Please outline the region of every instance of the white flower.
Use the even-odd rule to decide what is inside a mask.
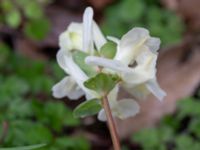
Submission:
[[[72,58],[75,51],[81,51],[88,55],[85,60],[85,63],[91,65],[103,67],[102,71],[107,73],[116,74],[120,77],[122,81],[121,84],[127,91],[136,97],[142,97],[152,92],[158,99],[162,99],[165,95],[164,91],[158,85],[156,77],[156,68],[157,52],[161,41],[157,38],[150,37],[148,30],[141,28],[134,28],[126,34],[120,40],[114,37],[108,36],[108,40],[115,42],[117,45],[117,51],[113,59],[109,59],[95,56],[95,51],[99,53],[101,48],[107,41],[96,23],[93,19],[93,10],[89,6],[85,11],[83,17],[83,23],[72,23],[68,26],[67,30],[62,33],[59,38],[59,43],[60,49],[57,54],[57,60],[59,65],[68,75],[52,88],[54,97],[61,98],[66,96],[72,99],[77,99],[85,94],[87,99],[100,98],[100,95],[94,91],[87,89],[83,83],[90,78],[91,75],[81,67],[80,63],[76,65],[75,59]],[[119,83],[108,95],[108,100],[112,111],[112,115],[121,119],[124,119],[136,115],[139,111],[139,106],[135,100],[131,99],[123,99],[118,101],[117,98],[119,87]],[[103,108],[98,115],[98,119],[104,121],[107,119]],[[129,67],[135,63],[137,66]]]
[[[95,65],[104,67],[112,70],[120,76],[123,82],[122,83],[123,87],[130,93],[135,96],[141,98],[150,92],[154,94],[161,101],[166,94],[159,86],[156,79],[156,69],[157,51],[159,47],[160,43],[160,39],[149,37],[149,33],[146,29],[140,28],[134,28],[123,36],[121,40],[111,37],[109,39],[117,43],[117,52],[113,60],[105,58],[102,58],[94,56],[88,56],[85,60],[87,64]],[[130,67],[128,66],[136,62],[136,67]],[[140,91],[138,90],[143,89]]]

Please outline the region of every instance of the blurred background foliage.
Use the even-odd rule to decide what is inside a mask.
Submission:
[[[140,148],[144,150],[189,150],[187,149],[194,150],[199,150],[200,148],[200,117],[199,119],[200,113],[200,108],[199,110],[200,102],[200,96],[199,94],[198,98],[186,98],[181,101],[178,102],[178,109],[176,113],[172,115],[168,115],[163,118],[160,123],[156,128],[145,129],[140,131],[136,133],[132,136],[132,142],[139,144]]]
[[[50,28],[50,23],[47,17],[44,13],[44,7],[51,1],[47,0],[36,0],[32,1],[26,0],[2,0],[0,4],[0,8],[1,12],[0,19],[1,24],[7,25],[11,28],[16,29],[20,29],[22,33],[26,35],[27,37],[32,39],[35,40],[40,40],[45,38]]]
[[[162,40],[162,44],[165,45],[174,44],[180,42],[184,29],[184,25],[180,17],[178,16],[173,12],[166,9],[162,8],[159,2],[159,0],[119,0],[117,3],[106,8],[105,13],[105,19],[102,26],[103,31],[109,35],[120,37],[133,27],[143,27],[148,28],[152,36],[160,37]]]
[[[49,62],[41,61],[29,60],[22,56],[12,54],[7,45],[0,43],[1,54],[0,57],[1,62],[0,63],[0,115],[0,145],[6,147],[28,145],[39,143],[45,143],[50,144],[41,150],[59,150],[65,149],[78,150],[76,149],[86,150],[90,147],[89,143],[81,134],[75,135],[67,134],[67,132],[72,132],[71,130],[76,127],[81,125],[79,120],[73,117],[71,108],[67,107],[63,102],[52,100],[51,93],[51,89],[57,79],[58,80],[63,76],[63,72],[60,70],[55,62]],[[5,138],[1,137],[5,134],[7,134]],[[66,131],[63,133],[64,127]],[[8,64],[7,60],[10,60]]]
[[[60,69],[55,61],[55,54],[53,60],[49,59],[53,51],[47,51],[46,60],[30,59],[31,56],[26,56],[19,54],[15,46],[8,39],[6,34],[6,38],[0,34],[0,36],[0,147],[21,146],[42,143],[48,143],[46,147],[41,148],[41,150],[71,150],[108,149],[111,144],[105,124],[98,122],[93,126],[89,126],[89,130],[94,132],[95,136],[86,134],[84,131],[88,123],[85,125],[83,120],[75,119],[72,115],[73,104],[67,105],[66,99],[62,100],[55,100],[51,95],[51,87],[64,76],[64,72]],[[103,30],[106,34],[119,37],[135,26],[140,26],[148,28],[153,36],[161,37],[164,46],[168,46],[177,43],[181,41],[185,30],[185,24],[180,16],[162,6],[159,0],[118,0],[107,6],[102,12],[103,16],[96,20],[101,24]],[[200,150],[200,120],[198,116],[200,115],[200,94],[196,94],[194,97],[190,97],[183,100],[178,103],[178,108],[176,112],[163,118],[156,128],[145,129],[134,134],[132,138],[128,138],[122,141],[123,146],[123,150],[129,150],[133,149],[140,150]],[[46,39],[51,31],[55,27],[46,13],[48,6],[64,4],[59,0],[58,4],[52,0],[1,0],[0,5],[0,32],[5,34],[5,31],[9,30],[9,36],[17,34],[37,43]],[[67,8],[70,7],[76,11],[76,8],[73,4],[78,2],[66,1]],[[95,141],[96,136],[102,139]],[[43,46],[49,50],[51,46]],[[53,47],[57,52],[58,47]],[[83,10],[81,6],[80,13]],[[82,7],[86,7],[87,3]]]

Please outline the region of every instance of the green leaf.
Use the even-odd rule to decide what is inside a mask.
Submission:
[[[0,148],[0,150],[29,150],[36,149],[46,146],[46,144],[35,144],[37,145],[24,146],[20,147],[6,148]]]
[[[128,21],[133,20],[135,21],[140,19],[145,11],[145,3],[143,1],[139,0],[124,0],[126,1],[121,1],[121,7],[118,11],[119,15],[121,18],[122,19],[125,21],[130,22]]]
[[[191,137],[187,135],[184,134],[182,135],[177,136],[175,140],[176,146],[176,150],[199,150],[200,146],[199,142],[197,142]]]
[[[85,63],[85,58],[89,55],[81,51],[78,51],[78,50],[74,52],[73,55],[73,59],[78,66],[90,77],[95,76],[96,74],[95,70],[93,70],[95,69]]]
[[[190,125],[189,126],[189,131],[196,135],[200,140],[200,119],[198,118],[193,118],[191,121]]]
[[[48,126],[52,128],[56,131],[61,131],[64,125],[67,126],[75,126],[79,125],[79,120],[73,117],[73,115],[72,111],[61,102],[47,102],[45,105],[36,101],[34,101],[33,104],[33,109],[35,113],[38,120],[43,123],[48,125]]]
[[[26,4],[28,5],[25,5],[24,10],[26,17],[30,18],[31,19],[37,19],[42,17],[43,15],[42,9],[40,5],[37,1],[31,1]]]
[[[18,119],[30,117],[34,115],[32,110],[31,107],[31,102],[29,101],[24,101],[23,99],[19,98],[15,98],[15,100],[10,103],[7,111],[6,116],[7,116],[11,119],[13,119],[18,118]]]
[[[39,18],[41,19],[36,19],[32,20],[25,25],[24,31],[26,35],[30,38],[34,40],[41,40],[45,38],[50,29],[50,24],[48,20],[44,18]]]
[[[88,100],[82,103],[78,106],[75,108],[74,112],[74,116],[77,117],[82,117],[80,118],[84,117],[97,114],[101,109],[102,108],[100,104],[100,100],[98,99],[91,99],[93,100]]]
[[[19,120],[14,120],[10,121],[9,126],[9,131],[6,138],[6,142],[7,144],[11,143],[16,146],[27,145],[39,143],[51,143],[53,140],[53,136],[50,130],[45,126],[39,122],[36,122],[28,120],[21,120],[17,119]]]
[[[136,142],[137,142],[142,145],[142,147],[150,149],[155,148],[156,144],[157,146],[159,142],[160,145],[160,141],[161,142],[159,137],[158,136],[158,131],[157,133],[156,129],[152,129],[154,128],[150,129],[145,129],[140,131],[133,135],[133,141]]]
[[[166,127],[162,126],[163,127],[155,128],[144,129],[134,134],[132,140],[135,142],[139,142],[137,143],[141,144],[142,148],[146,150],[146,149],[148,150],[157,149],[155,150],[162,149],[166,149],[162,147],[159,146],[162,145],[163,145],[170,140],[173,139],[174,134],[171,128]]]
[[[165,115],[161,121],[161,124],[159,125],[163,126],[167,126],[173,129],[174,130],[178,129],[180,126],[180,121],[175,118],[174,116],[170,115],[166,115],[166,117]]]
[[[110,41],[106,43],[101,47],[100,52],[101,56],[112,59],[115,55],[116,53],[116,47],[117,47],[116,43]]]
[[[29,91],[29,85],[22,79],[16,76],[12,75],[12,76],[7,77],[5,81],[4,80],[3,84],[0,85],[0,91],[7,94],[7,95],[14,96],[19,96],[25,94]]]
[[[88,88],[95,91],[101,95],[101,96],[105,96],[104,95],[109,93],[115,86],[118,80],[119,79],[115,76],[110,75],[102,73],[97,74],[95,77],[93,77],[88,80],[84,82],[84,85]]]
[[[14,28],[16,28],[20,25],[21,21],[21,16],[19,11],[15,9],[12,10],[6,13],[5,18],[6,23],[11,27]]]
[[[185,99],[178,102],[178,106],[179,112],[177,115],[178,120],[179,119],[182,119],[187,116],[189,116],[198,117],[200,114],[200,110],[199,108],[200,102],[196,100],[193,98],[185,98]]]

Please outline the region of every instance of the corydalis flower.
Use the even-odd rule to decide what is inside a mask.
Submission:
[[[100,70],[103,72],[118,75],[122,82],[117,84],[113,90],[107,95],[113,116],[123,119],[133,116],[139,112],[139,106],[135,100],[131,99],[127,99],[117,100],[117,96],[119,91],[119,87],[122,86],[133,95],[137,97],[140,95],[145,95],[151,92],[160,99],[162,99],[165,93],[161,90],[156,81],[156,68],[155,68],[157,56],[157,52],[160,43],[159,39],[150,37],[148,31],[142,28],[134,28],[123,36],[121,40],[114,37],[108,37],[108,40],[116,43],[117,47],[116,52],[113,57],[106,58],[101,53],[102,48],[109,42],[104,37],[95,21],[93,21],[93,11],[89,6],[85,11],[83,17],[83,23],[71,23],[65,32],[62,33],[59,38],[59,43],[60,49],[57,54],[57,60],[60,67],[69,75],[53,87],[53,95],[58,98],[61,98],[66,96],[72,99],[77,99],[85,94],[87,99],[102,97],[96,92],[86,88],[83,83],[90,78],[96,75]],[[98,113],[98,118],[103,121],[106,120],[104,109],[103,109]],[[136,67],[131,67],[129,66],[136,63]],[[109,49],[105,50],[109,52]]]

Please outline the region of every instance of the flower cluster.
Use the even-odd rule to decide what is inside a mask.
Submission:
[[[53,87],[53,97],[60,98],[67,96],[71,99],[77,99],[84,95],[86,95],[87,100],[100,97],[99,93],[87,88],[83,83],[100,72],[117,76],[120,80],[108,94],[108,98],[113,116],[123,119],[133,116],[139,112],[139,106],[135,100],[130,98],[118,100],[119,87],[121,87],[138,99],[141,99],[150,93],[156,96],[160,100],[162,100],[166,94],[159,86],[156,79],[156,62],[158,54],[158,50],[160,45],[160,38],[155,38],[150,36],[148,30],[141,28],[133,28],[120,39],[109,36],[105,38],[95,21],[93,19],[93,11],[89,6],[85,11],[83,17],[83,23],[72,23],[68,26],[67,30],[60,35],[59,42],[60,49],[57,54],[57,61],[61,68],[66,72],[67,76]],[[104,121],[106,120],[104,109],[101,109],[98,115],[98,119]]]

